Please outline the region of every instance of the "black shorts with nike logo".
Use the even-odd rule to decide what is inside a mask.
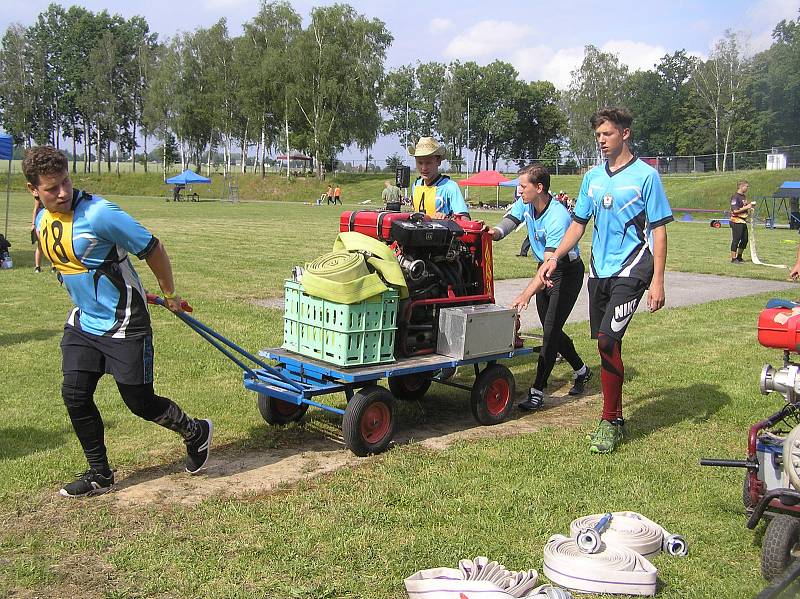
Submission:
[[[592,339],[596,339],[600,332],[621,342],[628,325],[649,283],[636,278],[626,277],[592,278],[591,276],[588,281],[590,327]]]

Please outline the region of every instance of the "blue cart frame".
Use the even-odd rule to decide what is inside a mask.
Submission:
[[[253,355],[186,313],[177,312],[176,316],[235,363],[244,371],[243,384],[245,388],[258,394],[258,406],[263,418],[270,424],[281,425],[300,420],[310,405],[343,416],[342,431],[346,446],[358,456],[381,453],[390,446],[396,427],[395,398],[408,400],[421,399],[433,382],[469,391],[472,414],[481,425],[495,425],[507,419],[512,409],[515,390],[514,376],[509,369],[497,362],[536,352],[541,347],[523,347],[503,352],[466,359],[460,359],[434,354],[404,358],[385,364],[343,368],[279,348],[261,349],[259,356],[277,362],[274,366]],[[458,366],[473,366],[476,382],[471,386],[449,381]],[[345,410],[315,400],[321,396],[343,392],[348,400]],[[149,296],[148,301],[164,306],[162,298]],[[378,380],[387,378],[389,390],[376,384]],[[258,367],[250,367],[240,358],[245,358]]]

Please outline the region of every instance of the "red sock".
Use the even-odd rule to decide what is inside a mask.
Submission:
[[[621,357],[621,342],[599,332],[598,339],[598,346],[601,359],[601,385],[603,393],[603,402],[602,419],[610,421],[622,417],[622,386],[624,378],[624,367]]]

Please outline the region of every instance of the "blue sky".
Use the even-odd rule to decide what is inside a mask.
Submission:
[[[602,50],[616,53],[632,69],[649,69],[663,55],[682,48],[694,54],[706,57],[717,39],[728,29],[746,32],[752,52],[769,47],[772,28],[780,19],[797,19],[800,0],[677,0],[656,2],[619,0],[615,4],[584,0],[499,0],[492,3],[460,0],[420,1],[352,0],[348,3],[362,14],[384,20],[395,39],[386,59],[389,68],[420,61],[476,60],[480,65],[499,59],[511,62],[525,80],[548,79],[562,89],[568,85],[570,71],[580,64],[585,44],[593,44]],[[209,26],[226,16],[231,34],[238,35],[242,24],[257,14],[259,0],[141,0],[134,2],[119,0],[83,0],[78,2],[57,2],[65,6],[77,4],[95,12],[103,9],[128,17],[138,14],[144,16],[162,40],[175,33]],[[7,1],[0,14],[0,32],[15,21],[28,26],[51,2],[43,0]],[[291,2],[295,9],[306,21],[312,7],[333,2],[303,0]],[[397,141],[383,139],[375,146],[374,153],[379,159],[398,149]],[[348,149],[342,157],[362,158]]]

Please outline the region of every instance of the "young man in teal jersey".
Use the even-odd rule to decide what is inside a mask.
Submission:
[[[182,301],[175,289],[171,263],[162,243],[129,215],[103,198],[73,189],[65,153],[50,146],[40,146],[28,151],[22,165],[29,192],[45,206],[36,216],[35,227],[43,252],[58,271],[59,277],[75,306],[68,316],[61,342],[62,366],[62,397],[89,466],[87,471],[61,489],[61,496],[78,497],[105,493],[113,487],[115,480],[107,458],[103,421],[93,398],[99,379],[106,373],[113,375],[123,401],[134,414],[178,433],[186,445],[186,471],[194,475],[204,468],[209,457],[213,426],[210,420],[201,420],[190,417],[172,400],[155,394],[153,386],[153,352],[152,333],[144,289],[128,257],[129,252],[145,261],[154,274],[163,293],[167,307],[174,312],[182,312]]]
[[[666,224],[674,219],[657,171],[632,155],[628,144],[631,133],[632,116],[625,108],[603,108],[590,118],[598,145],[606,160],[585,175],[573,214],[573,221],[558,248],[538,272],[539,281],[550,287],[558,261],[580,240],[590,219],[594,219],[589,283],[590,323],[592,338],[597,339],[601,362],[601,383],[603,394],[603,410],[598,428],[589,436],[591,453],[610,453],[620,444],[624,434],[622,411],[622,389],[624,370],[621,354],[622,338],[645,290],[649,287],[648,308],[653,313],[664,306],[664,273],[667,250]]]

